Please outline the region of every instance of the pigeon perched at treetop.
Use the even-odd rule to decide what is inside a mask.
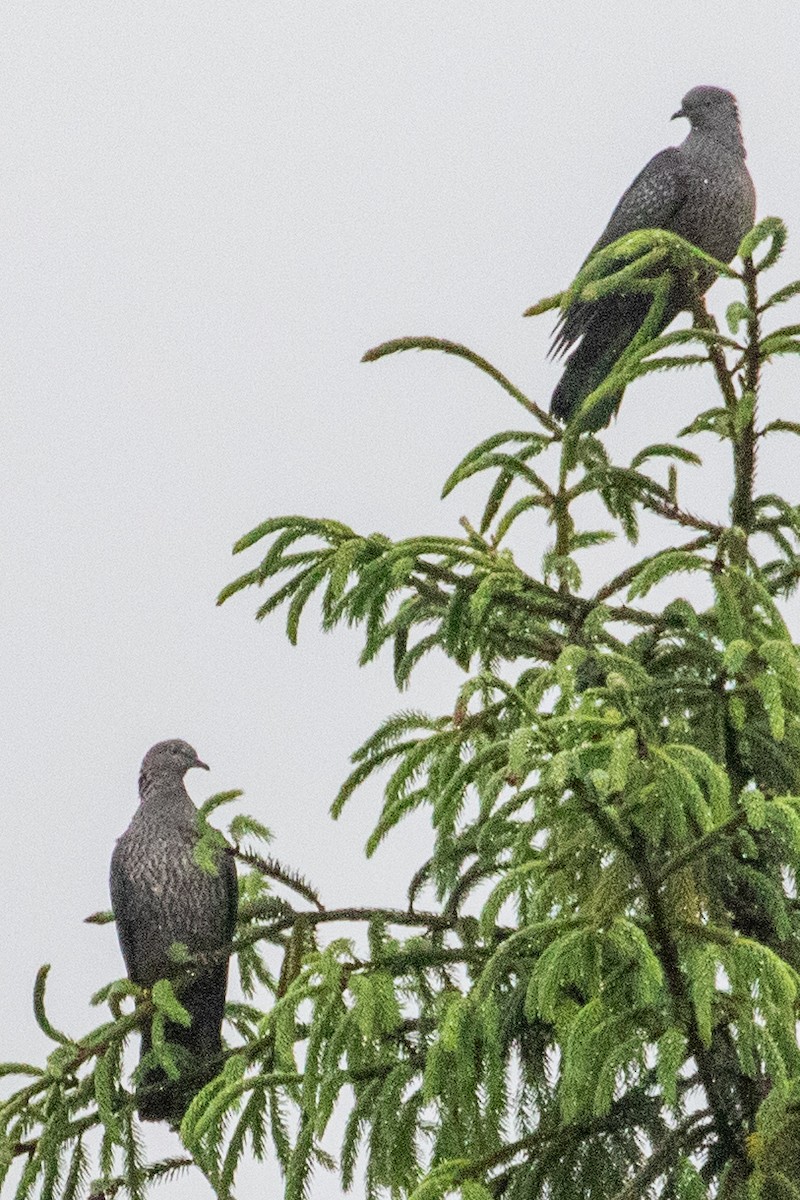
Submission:
[[[657,228],[673,231],[725,264],[733,258],[742,239],[755,222],[755,192],[746,164],[735,96],[719,87],[697,86],[687,93],[674,117],[688,118],[691,131],[681,145],[669,147],[652,158],[620,199],[605,229],[588,256],[634,230]],[[602,383],[645,321],[652,298],[648,293],[610,294],[594,301],[575,301],[563,314],[555,330],[551,354],[560,355],[581,339],[577,348],[570,354],[561,379],[552,396],[551,412],[562,421],[570,419],[586,397]],[[667,327],[681,310],[691,306],[691,295],[679,273],[675,276],[660,323],[653,336]],[[618,408],[623,390],[604,398],[588,416],[583,427],[596,430],[607,424]],[[696,288],[701,294],[711,285],[716,274],[704,266],[698,271]]]
[[[139,778],[140,804],[126,832],[118,840],[111,860],[110,889],[119,940],[130,980],[148,988],[162,978],[177,979],[177,998],[192,1017],[189,1027],[166,1021],[164,1040],[183,1049],[174,1056],[181,1076],[173,1081],[159,1065],[146,1067],[137,1089],[137,1109],[142,1120],[165,1120],[178,1124],[195,1093],[218,1072],[228,968],[226,949],[232,940],[237,914],[237,879],[233,857],[222,849],[212,851],[216,874],[196,861],[195,851],[200,835],[197,810],[185,789],[182,777],[192,767],[208,768],[184,740],[174,739],[157,743],[144,755]],[[200,969],[196,978],[181,986],[185,971],[170,953],[170,947],[179,942],[193,955],[221,952],[223,957]],[[142,1029],[141,1059],[151,1052],[151,1027]]]

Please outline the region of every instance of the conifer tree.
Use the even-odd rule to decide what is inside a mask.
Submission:
[[[488,437],[454,468],[444,493],[485,472],[488,490],[483,513],[451,536],[367,537],[332,519],[270,518],[238,541],[235,551],[261,555],[219,598],[266,587],[258,620],[284,608],[292,643],[307,602],[319,597],[324,629],[346,622],[364,631],[363,663],[391,645],[395,681],[403,689],[423,656],[442,652],[462,668],[463,681],[447,714],[402,711],[384,721],[361,748],[332,808],[335,816],[365,779],[381,772],[385,798],[366,850],[371,853],[413,809],[424,808],[431,819],[430,855],[412,868],[406,909],[328,909],[308,883],[255,846],[268,832],[250,817],[234,817],[227,836],[245,866],[235,952],[245,1000],[228,1004],[228,1045],[217,1076],[194,1099],[181,1124],[184,1158],[142,1162],[131,1084],[121,1070],[123,1042],[144,1022],[152,1020],[154,1053],[169,1071],[164,1019],[180,1020],[180,983],[143,991],[115,982],[94,999],[110,1009],[105,1023],[76,1039],[53,1028],[45,1007],[45,967],[37,979],[34,1001],[38,1023],[56,1045],[46,1065],[6,1064],[0,1071],[25,1079],[0,1107],[0,1170],[18,1197],[145,1196],[156,1181],[194,1165],[222,1198],[233,1196],[242,1157],[279,1160],[288,1200],[312,1194],[310,1171],[326,1166],[358,1194],[427,1200],[699,1199],[796,1200],[800,1195],[800,1058],[796,1029],[800,991],[800,669],[782,607],[800,579],[800,505],[757,487],[756,448],[765,456],[800,424],[782,419],[759,423],[761,372],[778,355],[800,353],[800,325],[776,327],[775,312],[800,292],[800,282],[766,295],[761,278],[784,249],[785,226],[769,217],[744,238],[740,266],[711,265],[742,288],[721,329],[698,298],[691,327],[653,336],[670,272],[691,272],[709,257],[672,234],[634,233],[593,256],[568,291],[534,306],[535,314],[616,289],[648,291],[652,315],[582,413],[646,372],[666,371],[665,393],[693,366],[713,372],[720,396],[669,444],[643,444],[629,463],[617,464],[580,417],[564,430],[487,361],[461,345],[432,338],[399,338],[366,354],[369,361],[415,347],[460,356],[490,376],[524,414],[517,428]],[[678,476],[710,434],[730,449],[731,480],[709,482],[709,495],[730,484],[730,512],[723,524],[682,506]],[[626,563],[591,593],[581,582],[581,554],[614,538],[628,543]],[[553,534],[540,565],[522,567],[513,536],[531,510],[545,515]],[[661,546],[643,557],[635,549],[644,515],[661,527]],[[346,1114],[339,1145],[329,1139],[333,1112]],[[586,509],[604,512],[602,529],[581,524]],[[203,818],[234,794],[209,800]]]

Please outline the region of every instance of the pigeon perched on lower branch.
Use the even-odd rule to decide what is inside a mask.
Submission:
[[[233,857],[223,850],[215,853],[215,874],[196,861],[195,851],[200,835],[198,813],[185,788],[182,778],[191,767],[208,768],[185,741],[174,739],[155,744],[144,757],[139,778],[140,805],[125,833],[118,840],[111,860],[110,889],[119,940],[130,980],[150,988],[161,978],[176,980],[177,998],[192,1018],[189,1027],[166,1021],[165,1041],[181,1049],[175,1057],[181,1075],[172,1081],[160,1065],[146,1066],[137,1089],[137,1107],[141,1119],[178,1124],[195,1093],[218,1072],[228,968],[226,949],[231,943],[237,915],[237,879]],[[198,967],[196,977],[181,985],[188,973],[169,950],[178,943],[201,962],[206,954],[212,962]],[[151,1027],[142,1030],[141,1060],[151,1053]]]
[[[588,257],[625,235],[637,230],[654,228],[672,231],[724,263],[730,262],[755,218],[755,191],[747,168],[735,97],[725,89],[700,85],[687,93],[674,117],[686,117],[691,130],[682,144],[665,149],[650,160],[619,201],[605,229]],[[632,292],[611,294],[596,300],[574,302],[563,314],[554,334],[552,353],[560,356],[581,339],[567,360],[564,372],[551,400],[551,413],[566,422],[579,410],[584,399],[602,383],[645,322],[653,296]],[[675,275],[655,335],[664,330],[681,310],[691,306],[691,295],[679,273]],[[596,430],[607,424],[618,408],[623,391],[606,397],[587,416],[583,427]],[[714,281],[714,271],[703,267],[697,274],[696,289],[701,295]]]

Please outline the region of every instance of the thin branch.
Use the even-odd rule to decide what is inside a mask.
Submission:
[[[733,833],[749,820],[746,811],[742,809],[736,813],[721,825],[716,827],[705,834],[684,851],[672,858],[662,870],[654,875],[656,885],[660,887],[669,877],[686,866],[697,858],[705,857],[709,850],[716,847],[719,841]]]
[[[139,1174],[140,1180],[155,1180],[163,1175],[178,1171],[195,1165],[193,1158],[172,1158],[149,1164],[141,1168]],[[109,1200],[120,1191],[129,1187],[129,1181],[124,1177],[119,1176],[108,1180],[100,1181],[100,1190],[91,1192],[86,1200]]]
[[[739,429],[739,422],[735,424],[734,458],[735,476],[734,494],[731,505],[733,523],[747,534],[752,533],[753,519],[753,496],[755,481],[756,449],[756,406],[760,369],[760,320],[758,310],[757,283],[757,272],[751,259],[746,259],[744,266],[744,277],[746,286],[748,314],[747,320],[748,342],[744,358],[745,368],[741,404],[749,400],[753,406],[746,422]]]
[[[735,408],[737,399],[730,372],[721,348],[717,341],[710,338],[706,343],[708,347],[708,354],[727,408],[731,413]],[[707,309],[703,297],[698,294],[696,289],[692,289],[692,312],[694,323],[699,329],[708,330],[715,334],[719,332],[716,322]]]
[[[278,861],[271,857],[265,858],[252,851],[246,850],[237,844],[233,848],[235,857],[244,863],[254,867],[262,874],[279,882],[297,893],[314,905],[320,911],[324,911],[324,907],[315,890],[303,880],[281,865]]]
[[[688,1115],[666,1138],[631,1181],[615,1194],[610,1200],[641,1200],[652,1183],[669,1168],[673,1161],[679,1154],[685,1156],[695,1151],[700,1147],[713,1126],[710,1122],[701,1124],[710,1114],[706,1108]],[[692,1137],[687,1139],[694,1126],[697,1126]]]
[[[621,572],[601,588],[593,598],[593,604],[603,604],[607,598],[628,585],[641,573],[643,566],[657,559],[666,552],[662,549],[647,557]],[[669,547],[670,550],[675,549],[688,553],[707,547],[713,541],[707,534],[676,547]],[[721,527],[715,527],[721,535],[722,531]]]
[[[447,340],[427,336],[415,337],[411,336],[391,340],[367,351],[362,357],[362,362],[372,362],[392,353],[412,349],[433,349],[465,359],[493,378],[504,390],[524,408],[538,419],[547,429],[556,434],[562,433],[559,424],[544,410],[530,400],[498,370],[487,360],[464,345]]]

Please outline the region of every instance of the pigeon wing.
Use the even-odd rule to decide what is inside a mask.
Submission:
[[[689,194],[689,181],[680,147],[669,147],[653,157],[637,176],[618,202],[605,229],[584,262],[588,261],[594,253],[628,233],[641,229],[655,228],[670,229]],[[576,302],[562,314],[556,328],[551,349],[551,356],[560,356],[581,337],[597,304]]]
[[[118,938],[129,977],[133,979],[136,975],[136,952],[135,935],[136,919],[123,839],[119,839],[112,856],[109,884],[112,907],[115,919]]]

